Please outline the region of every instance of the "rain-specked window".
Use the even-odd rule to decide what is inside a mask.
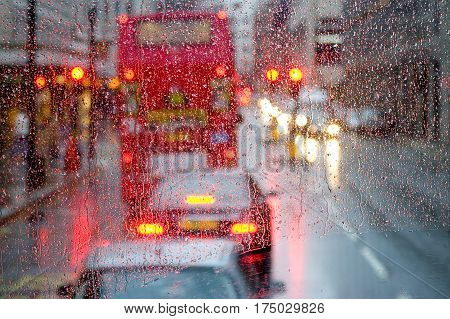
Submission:
[[[320,298],[450,298],[449,115],[448,5],[445,1],[327,0],[1,0],[0,13],[0,298],[123,298],[127,299]]]

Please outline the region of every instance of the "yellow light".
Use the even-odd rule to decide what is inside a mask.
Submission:
[[[235,223],[237,224],[233,224],[231,230],[232,234],[238,235],[241,234],[252,234],[256,232],[257,231],[257,227],[256,224],[252,223]]]
[[[84,69],[78,66],[76,67],[74,67],[71,71],[71,77],[75,80],[81,80],[84,76]]]
[[[304,142],[304,144],[302,148],[302,152],[307,162],[311,163],[315,162],[318,156],[319,148],[319,143],[317,139],[311,138],[307,138]]]
[[[327,126],[326,131],[330,136],[335,136],[339,134],[340,130],[340,126],[337,124],[331,124]]]
[[[236,153],[234,149],[228,149],[224,151],[224,154],[225,158],[230,159],[234,159],[236,157]]]
[[[217,15],[218,19],[223,20],[227,18],[227,12],[222,10],[222,11],[217,12]]]
[[[217,229],[219,225],[219,221],[207,220],[197,220],[199,221],[193,220],[184,220],[184,221],[179,223],[179,224],[182,229],[189,230],[210,230]]]
[[[159,224],[155,223],[141,223],[137,228],[138,233],[142,235],[161,235],[163,232],[163,226]]]
[[[250,87],[246,87],[239,91],[239,102],[241,106],[245,106],[249,104],[251,100],[252,92],[252,91]]]
[[[279,72],[277,70],[272,68],[267,71],[266,76],[269,81],[273,82],[277,81],[279,74]]]
[[[216,67],[215,71],[217,76],[220,77],[224,77],[226,74],[226,67],[224,65],[220,65]]]
[[[120,84],[121,84],[119,78],[117,77],[113,77],[115,78],[110,79],[108,83],[108,88],[113,90],[119,88]]]
[[[133,80],[135,76],[135,72],[131,69],[126,69],[123,71],[123,75],[126,80]]]
[[[289,70],[289,75],[290,79],[294,82],[298,82],[301,81],[303,75],[300,69],[297,68],[293,68]]]
[[[302,127],[303,127],[307,124],[308,120],[306,116],[302,114],[298,114],[300,115],[297,115],[295,122],[297,126]]]
[[[40,89],[44,88],[46,85],[46,81],[45,77],[41,76],[37,76],[34,81],[37,88]]]
[[[215,203],[215,199],[213,196],[209,195],[190,195],[185,198],[185,202],[188,204],[193,205],[200,205],[213,204]]]
[[[118,16],[118,22],[121,24],[125,24],[128,20],[128,16],[126,14],[122,14]]]

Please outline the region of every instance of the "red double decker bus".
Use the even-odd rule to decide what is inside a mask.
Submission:
[[[151,180],[146,164],[154,153],[186,152],[206,152],[208,166],[214,167],[233,166],[237,165],[237,148],[236,127],[238,123],[237,106],[235,99],[235,78],[234,55],[231,34],[226,13],[221,11],[217,13],[191,12],[167,12],[135,17],[123,16],[119,17],[118,71],[122,84],[123,107],[121,132],[122,140],[122,183],[124,199],[131,199],[145,194]]]

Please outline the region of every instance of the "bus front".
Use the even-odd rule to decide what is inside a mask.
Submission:
[[[119,19],[119,71],[124,99],[121,131],[122,141],[122,180],[126,198],[141,196],[135,189],[149,189],[145,184],[148,179],[148,162],[153,153],[201,152],[206,154],[208,166],[213,167],[235,166],[237,162],[237,149],[236,126],[238,122],[235,99],[235,74],[232,41],[227,19],[223,12],[217,14],[184,12],[173,12],[141,17],[128,17]]]

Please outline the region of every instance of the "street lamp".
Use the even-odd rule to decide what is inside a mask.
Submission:
[[[29,119],[28,146],[26,159],[27,163],[27,172],[26,181],[27,189],[32,191],[37,189],[45,183],[46,177],[45,167],[43,158],[39,157],[36,151],[36,89],[46,81],[41,78],[35,78],[36,72],[36,52],[37,48],[36,37],[36,0],[28,0],[27,5],[27,38],[26,47],[28,56],[25,74],[26,74],[25,92],[27,101],[27,111]]]
[[[295,162],[297,155],[297,151],[295,143],[296,127],[296,121],[298,112],[300,107],[299,100],[299,93],[301,84],[303,77],[302,71],[299,68],[295,67],[289,70],[289,90],[293,99],[294,99],[295,105],[294,109],[292,113],[291,120],[289,123],[288,148],[289,155],[289,159],[292,164]]]
[[[96,126],[95,123],[97,119],[96,114],[97,111],[96,106],[97,99],[96,84],[95,59],[95,35],[94,31],[97,13],[96,7],[95,6],[89,10],[88,16],[90,28],[90,32],[89,34],[90,38],[89,45],[89,59],[91,79],[91,105],[90,112],[89,135],[89,151],[88,153],[89,161],[93,161],[95,154],[95,143],[97,136]]]

